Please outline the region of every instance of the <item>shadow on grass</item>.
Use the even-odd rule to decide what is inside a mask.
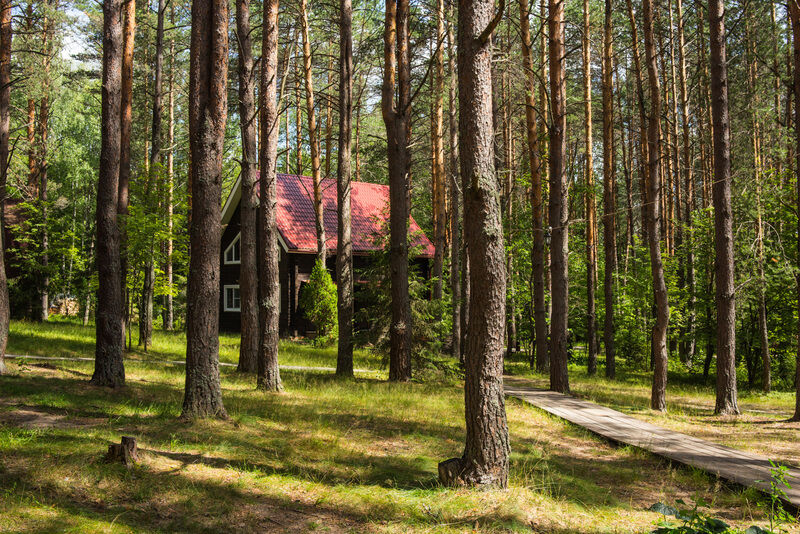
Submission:
[[[437,440],[449,439],[459,435],[460,429],[453,424],[412,421],[385,414],[365,412],[351,413],[329,402],[300,395],[259,395],[251,391],[226,391],[225,404],[236,407],[229,414],[235,418],[248,417],[257,418],[257,424],[221,423],[222,427],[209,430],[177,419],[181,392],[165,384],[132,382],[126,387],[116,391],[88,386],[85,381],[67,378],[27,376],[4,381],[3,387],[8,399],[27,399],[26,406],[54,415],[84,418],[103,417],[111,424],[99,425],[102,430],[129,433],[148,443],[168,446],[175,438],[190,446],[195,442],[201,445],[223,442],[234,449],[239,459],[218,460],[229,465],[254,465],[245,459],[250,456],[277,458],[281,466],[258,464],[260,470],[332,484],[362,483],[409,489],[430,488],[435,477],[429,462],[422,459],[389,455],[370,454],[353,448],[346,436],[347,432],[360,431],[371,441],[393,438],[405,433],[413,433]],[[311,439],[319,432],[334,435],[329,439]],[[271,427],[265,430],[261,422]]]

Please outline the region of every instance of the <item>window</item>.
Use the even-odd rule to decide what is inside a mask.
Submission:
[[[240,289],[239,285],[224,285],[224,311],[239,312],[241,311],[240,293]]]
[[[239,233],[234,239],[231,244],[227,247],[224,253],[224,264],[241,264],[241,234]]]

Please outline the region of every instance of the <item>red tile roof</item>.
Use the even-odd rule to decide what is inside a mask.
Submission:
[[[299,252],[317,252],[316,231],[313,204],[313,180],[309,177],[277,173],[277,193],[278,197],[277,216],[278,229],[289,250]],[[388,214],[389,186],[353,181],[351,198],[352,214],[352,240],[354,253],[364,253],[380,249],[378,242],[383,232],[388,231]],[[336,251],[337,244],[337,202],[336,179],[324,179],[321,185],[323,193],[324,221],[328,250]],[[434,254],[434,247],[411,216],[409,228],[410,234],[414,236],[413,245],[419,248],[420,256],[431,258]]]

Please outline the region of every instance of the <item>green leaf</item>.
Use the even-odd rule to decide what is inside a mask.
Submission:
[[[678,511],[674,508],[670,506],[664,504],[660,502],[656,502],[647,509],[650,511],[655,512],[667,516],[678,517]]]
[[[706,518],[705,523],[706,528],[712,533],[719,534],[723,534],[729,531],[730,527],[728,524],[721,520],[714,518]]]

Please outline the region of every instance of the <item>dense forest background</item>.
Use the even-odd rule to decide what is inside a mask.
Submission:
[[[645,112],[649,105],[639,2],[617,0],[606,18],[607,1],[566,2],[566,168],[569,214],[569,349],[572,362],[603,367],[603,329],[609,296],[613,301],[613,335],[620,366],[647,370],[652,364],[650,339],[655,313],[643,212]],[[11,234],[9,271],[12,314],[45,320],[51,304],[76,307],[88,322],[95,304],[95,199],[100,153],[100,91],[102,14],[96,4],[54,0],[15,3],[11,106],[11,150],[5,222]],[[791,27],[784,4],[773,2],[728,1],[726,12],[731,144],[736,305],[736,356],[740,384],[750,387],[794,388],[796,337],[797,210],[794,167]],[[706,377],[714,375],[717,323],[715,314],[713,172],[708,16],[702,1],[662,0],[655,11],[654,36],[661,93],[662,250],[671,311],[668,332],[670,367],[683,366]],[[123,222],[127,235],[127,316],[132,323],[151,321],[158,326],[184,328],[188,266],[188,75],[190,4],[181,0],[160,3],[136,1],[130,211]],[[546,5],[510,3],[494,34],[492,63],[495,163],[500,189],[508,272],[507,299],[507,345],[533,359],[536,335],[533,267],[535,232],[540,232],[547,255],[553,225],[544,208],[542,230],[535,229],[532,176],[539,175],[545,207],[550,194],[546,177],[550,117],[547,71]],[[456,94],[454,6],[425,1],[411,3],[410,43],[412,98],[411,213],[442,252],[442,284],[430,281],[430,289],[442,302],[435,334],[443,351],[450,347],[453,322],[450,274],[451,246],[460,226],[449,222],[459,203],[458,187],[452,187]],[[300,22],[307,9],[317,131],[323,176],[336,177],[338,134],[338,36],[333,27],[339,5],[288,1],[280,6],[278,105],[280,115],[277,172],[311,174],[311,152]],[[371,1],[354,1],[353,180],[388,183],[386,130],[381,117],[384,5]],[[227,135],[224,142],[223,201],[240,172],[241,144],[236,70],[239,56],[231,22]],[[154,96],[162,97],[161,152],[151,159]],[[528,95],[535,106],[539,152],[537,169],[529,153]],[[253,40],[261,42],[261,5],[252,5]],[[525,64],[522,16],[530,26],[530,66]],[[160,92],[154,89],[158,55],[164,59]],[[604,96],[613,108],[609,131],[604,130]],[[603,77],[604,45],[609,49],[612,69]],[[148,335],[128,327],[130,344]],[[157,47],[159,11],[163,19],[163,42]],[[437,8],[445,12],[443,32],[437,29]],[[143,313],[152,297],[154,316]],[[550,291],[545,291],[545,313],[549,313]],[[545,260],[545,288],[551,273]],[[613,291],[601,290],[610,279]]]

